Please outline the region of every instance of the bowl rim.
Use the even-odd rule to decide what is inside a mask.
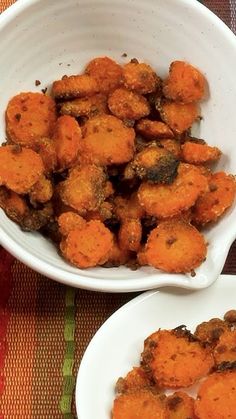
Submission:
[[[10,237],[0,226],[0,243],[5,248],[16,258],[32,269],[47,277],[69,286],[90,290],[104,292],[131,292],[147,290],[168,285],[173,286],[179,286],[183,288],[197,289],[204,288],[205,284],[199,284],[193,283],[189,284],[183,284],[183,280],[179,274],[165,274],[158,271],[156,275],[152,275],[152,280],[148,280],[149,274],[143,270],[142,278],[132,278],[121,280],[112,279],[112,269],[111,272],[111,278],[96,278],[89,276],[81,276],[79,270],[77,274],[73,272],[64,271],[59,267],[52,266],[47,262],[32,254],[30,254]],[[231,45],[236,53],[236,37],[229,27],[223,21],[204,5],[197,0],[178,0],[184,6],[188,6],[208,19],[210,23],[214,24]],[[42,0],[19,0],[0,14],[0,31],[20,13],[32,5],[38,3]],[[225,244],[222,248],[222,256],[221,265],[222,269],[229,249],[236,236],[236,232],[231,231]],[[217,278],[213,277],[207,285],[210,285]],[[152,282],[155,278],[155,283]],[[103,0],[96,0],[98,2]]]

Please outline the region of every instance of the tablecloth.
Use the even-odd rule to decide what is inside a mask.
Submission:
[[[30,269],[12,257],[4,250],[0,248],[0,419],[52,419],[71,418],[75,417],[74,395],[75,378],[83,354],[91,338],[106,319],[122,305],[133,298],[137,294],[105,294],[74,289],[59,284],[44,277]],[[219,16],[236,33],[236,0],[205,0],[203,3]],[[236,274],[236,241],[232,246],[223,270],[227,274]],[[15,0],[0,0],[0,12],[12,4]]]

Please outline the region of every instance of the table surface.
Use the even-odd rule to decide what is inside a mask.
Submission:
[[[102,323],[117,309],[138,294],[105,294],[72,289],[56,283],[38,274],[16,260],[0,247],[0,401],[0,419],[50,419],[71,418],[75,417],[74,394],[75,377],[83,354],[89,342]],[[203,3],[218,15],[236,33],[236,0],[205,0]],[[224,274],[236,274],[236,241],[232,246],[223,270]],[[0,0],[0,11],[11,5],[15,0]]]

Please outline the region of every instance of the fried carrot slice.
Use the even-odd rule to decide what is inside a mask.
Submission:
[[[148,265],[147,259],[146,256],[145,246],[144,247],[143,245],[137,254],[137,259],[138,263],[140,266],[144,266]]]
[[[13,97],[9,102],[6,111],[6,129],[9,140],[14,143],[30,147],[34,145],[36,139],[43,137],[50,137],[53,131],[56,118],[56,110],[55,103],[51,97],[38,93],[26,92],[28,93],[21,93]]]
[[[160,185],[156,184],[142,183],[138,191],[138,196],[140,203],[148,214],[160,218],[172,217],[193,206],[199,196],[208,190],[208,182],[205,176],[201,174],[196,166],[180,163],[177,176],[171,185]]]
[[[39,179],[33,186],[30,191],[29,195],[31,203],[45,203],[49,201],[52,197],[53,193],[53,187],[51,181],[47,179],[43,174]]]
[[[178,391],[167,397],[166,402],[167,409],[168,413],[168,419],[196,419],[196,417],[194,411],[194,399],[184,392],[182,391]]]
[[[88,75],[73,75],[68,77],[64,77],[60,80],[54,81],[52,87],[52,95],[57,99],[63,99],[65,100],[77,98],[91,96],[99,92],[100,88],[96,80],[92,77]]]
[[[236,185],[234,177],[223,172],[219,172],[212,175],[209,181],[209,191],[199,197],[195,205],[193,213],[193,219],[197,224],[204,225],[207,223],[216,221],[232,204],[234,200],[236,191]]]
[[[164,147],[167,150],[173,154],[176,158],[180,158],[181,154],[181,149],[179,141],[172,139],[164,139],[159,141],[160,145]]]
[[[101,114],[108,113],[107,100],[107,95],[99,93],[92,96],[75,99],[72,101],[63,102],[59,112],[64,115],[69,115],[77,118],[84,116],[89,118]]]
[[[216,318],[214,318],[206,322],[203,322],[197,326],[196,330],[195,330],[194,334],[199,340],[205,344],[216,345],[222,333],[229,329],[229,325],[224,321],[220,319]]]
[[[194,103],[183,104],[176,102],[167,101],[163,101],[157,107],[160,113],[162,119],[176,134],[180,134],[189,129],[192,125],[200,116],[200,111],[198,105]]]
[[[82,134],[81,135],[81,130],[79,125],[75,118],[67,115],[62,115],[64,116],[59,117],[56,123],[54,132],[53,137],[57,156],[58,166],[60,170],[71,168],[75,164],[79,150],[80,143]]]
[[[124,79],[124,83],[127,88],[136,91],[137,93],[144,94],[151,93],[156,91],[161,82],[159,78],[154,71],[148,64],[144,63],[132,62],[125,65],[123,69]]]
[[[225,330],[220,336],[217,344],[214,349],[213,353],[216,364],[217,365],[219,365],[224,362],[232,362],[236,361],[236,330]]]
[[[107,93],[111,92],[116,88],[122,83],[123,76],[122,67],[113,60],[108,57],[98,57],[89,62],[86,68],[85,72],[94,78],[98,82],[100,92]]]
[[[81,143],[80,158],[85,163],[91,162],[102,165],[109,165],[126,163],[132,159],[134,152],[134,147],[135,131],[131,128],[126,127],[121,120],[111,115],[104,115],[95,117],[87,121],[83,128],[84,139]]]
[[[70,211],[63,213],[58,217],[58,220],[59,230],[62,235],[63,236],[67,236],[70,232],[71,231],[77,229],[82,229],[84,228],[86,224],[86,220],[85,220],[79,215],[74,212]]]
[[[172,221],[161,222],[156,228],[152,230],[148,238],[145,249],[145,253],[148,264],[156,268],[162,269],[167,272],[184,273],[190,272],[199,266],[204,260],[206,256],[207,250],[203,235],[194,227],[188,223],[176,220]]]
[[[141,223],[139,219],[128,219],[124,221],[123,221],[121,225],[119,230],[118,237],[119,247],[123,250],[127,250],[136,252],[139,250],[141,242],[142,234],[142,228]]]
[[[154,386],[154,382],[151,381],[147,374],[142,367],[135,367],[123,378],[119,378],[116,384],[116,393],[119,394],[128,392],[133,391],[139,389],[149,389],[149,388]]]
[[[86,268],[104,264],[108,260],[109,254],[113,244],[113,237],[109,229],[105,227],[103,223],[98,220],[94,220],[87,223],[84,228],[79,227],[74,230],[70,231],[66,238],[62,241],[60,246],[63,256],[70,262],[80,268]]]
[[[28,212],[28,207],[23,197],[12,191],[8,189],[1,185],[0,190],[0,206],[5,212],[8,217],[12,220],[20,224],[22,220]]]
[[[166,419],[168,418],[163,398],[159,396],[159,395],[145,389],[138,389],[135,391],[126,393],[121,395],[115,399],[112,412],[112,419]]]
[[[113,237],[113,244],[111,249],[109,253],[108,259],[105,265],[105,267],[117,267],[121,265],[125,265],[128,261],[130,256],[130,252],[125,249],[121,249],[118,243],[115,234]]]
[[[44,168],[42,160],[40,156],[32,150],[12,145],[8,145],[0,148],[0,185],[4,185],[8,188],[19,194],[24,194],[29,192],[34,184],[36,183],[44,172]]]
[[[236,370],[231,370],[233,371],[217,372],[207,377],[205,381],[202,383],[198,392],[197,400],[195,402],[195,413],[198,419],[204,419],[234,419],[236,410]]]
[[[222,153],[221,152],[217,147],[212,147],[206,144],[201,144],[193,142],[189,142],[187,141],[182,145],[181,150],[182,159],[187,163],[199,165],[198,164],[212,163],[211,162],[217,161],[220,157]]]
[[[137,120],[146,116],[150,113],[150,107],[147,99],[137,93],[131,91],[122,87],[117,89],[109,96],[108,101],[108,106],[112,114],[121,119]]]
[[[32,149],[40,155],[44,164],[46,174],[47,173],[49,173],[54,172],[57,166],[57,155],[54,140],[46,137],[42,137],[34,141],[34,146],[33,144]]]
[[[114,212],[118,219],[122,221],[124,221],[128,219],[140,219],[144,216],[145,212],[143,208],[140,204],[136,193],[133,193],[130,197],[129,199],[120,196],[116,196],[114,200]]]
[[[160,139],[170,139],[174,137],[174,135],[171,129],[164,123],[160,121],[154,121],[147,119],[142,119],[137,123],[136,127],[136,131],[142,135],[146,138],[151,140]]]
[[[104,200],[104,188],[106,181],[106,177],[103,169],[94,165],[88,165],[80,167],[76,166],[70,171],[69,176],[65,181],[60,183],[58,187],[60,196],[63,202],[67,205],[74,209],[82,216],[86,215],[87,211],[96,211]]]
[[[177,388],[190,386],[208,373],[213,365],[213,358],[211,352],[205,348],[198,342],[194,340],[192,335],[189,332],[182,329],[176,329],[172,330],[160,330],[154,333],[147,338],[144,343],[144,350],[142,354],[142,366],[148,370],[155,381],[160,387],[169,388]]]
[[[200,101],[204,96],[206,88],[206,82],[205,78],[201,72],[197,69],[191,65],[183,61],[175,61],[171,63],[168,78],[164,81],[163,90],[164,95],[169,99],[170,99],[184,103],[188,103]]]

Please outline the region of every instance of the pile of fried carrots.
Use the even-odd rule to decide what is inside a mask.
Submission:
[[[135,59],[122,66],[107,57],[98,57],[89,62],[83,74],[68,76],[54,82],[50,93],[26,92],[16,95],[9,101],[6,111],[6,141],[0,148],[0,205],[8,217],[19,224],[25,231],[39,231],[54,241],[63,257],[72,264],[80,268],[103,266],[110,267],[124,265],[136,268],[145,264],[167,272],[192,273],[206,259],[207,245],[201,230],[204,226],[217,221],[233,203],[236,189],[234,176],[221,172],[212,173],[212,165],[221,157],[221,151],[216,147],[208,145],[203,139],[191,137],[192,124],[201,119],[199,102],[206,99],[206,80],[200,71],[186,62],[176,61],[171,64],[167,77],[163,81],[150,66]]]
[[[113,405],[112,414],[112,419],[214,419],[227,418],[236,419],[236,310],[231,310],[225,314],[224,319],[214,318],[198,325],[193,334],[183,326],[170,330],[159,330],[150,335],[145,341],[141,359],[140,366],[134,367],[125,377],[118,380],[116,387],[117,395]],[[197,397],[193,398],[189,394],[189,387],[198,384]],[[166,390],[173,391],[171,395],[166,395]]]

